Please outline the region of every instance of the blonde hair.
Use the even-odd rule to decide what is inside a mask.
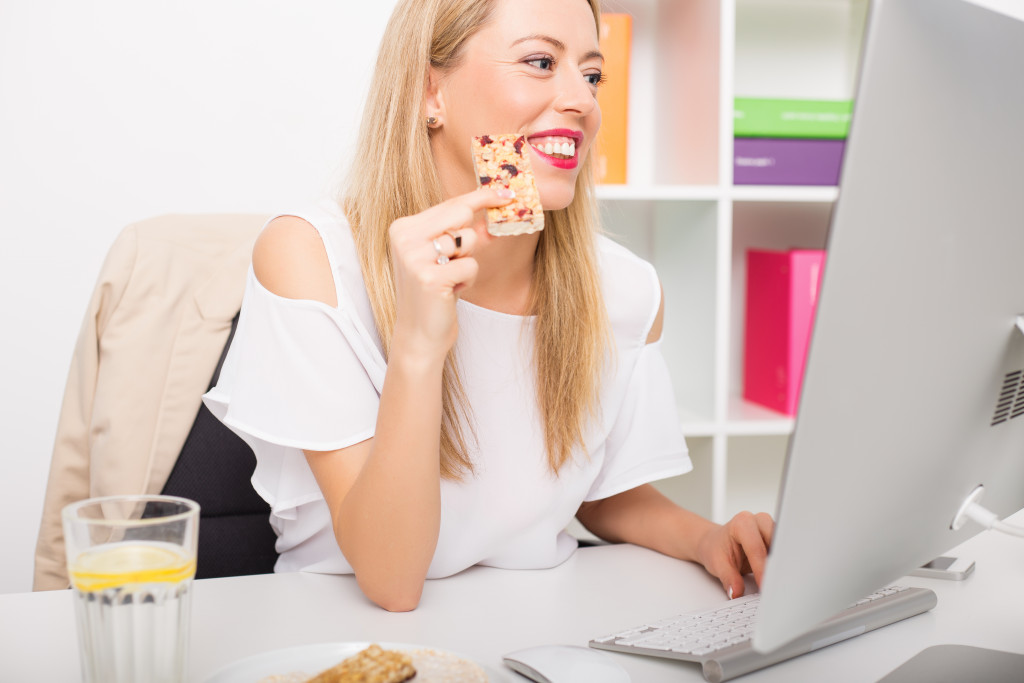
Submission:
[[[458,68],[466,41],[490,21],[496,0],[401,0],[385,29],[343,198],[381,342],[387,357],[395,323],[396,297],[388,230],[394,220],[420,212],[444,200],[424,121],[424,98],[428,64],[444,72]],[[584,428],[589,420],[597,419],[597,396],[608,340],[608,324],[600,287],[595,244],[598,222],[589,154],[577,179],[574,200],[566,209],[545,212],[546,229],[540,233],[531,288],[531,313],[536,315],[534,355],[539,413],[544,421],[544,435],[550,469],[556,474],[577,446],[584,446]],[[456,367],[453,351],[449,353],[443,373],[440,460],[442,476],[454,480],[474,471],[462,426],[473,429],[466,398]],[[587,0],[599,25],[599,0]]]

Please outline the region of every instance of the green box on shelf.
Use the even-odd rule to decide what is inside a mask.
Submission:
[[[736,97],[734,101],[734,137],[799,138],[844,139],[848,134],[853,104],[852,100],[780,99]]]

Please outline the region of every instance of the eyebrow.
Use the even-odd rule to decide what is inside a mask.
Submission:
[[[556,49],[563,52],[566,50],[566,45],[561,41],[553,37],[542,34],[532,34],[520,38],[514,41],[510,46],[514,46],[532,40],[538,40],[549,43]],[[604,61],[604,56],[599,50],[593,50],[586,53],[581,61],[585,61],[594,58]]]

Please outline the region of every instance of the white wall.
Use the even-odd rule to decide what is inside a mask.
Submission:
[[[55,425],[75,337],[97,273],[109,244],[123,225],[166,212],[269,212],[321,197],[331,189],[356,126],[376,46],[395,0],[92,0],[3,0],[0,5],[0,284],[3,311],[0,326],[0,430],[4,444],[0,464],[0,593],[31,590],[32,560]]]

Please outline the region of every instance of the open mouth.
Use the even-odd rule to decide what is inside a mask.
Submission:
[[[576,143],[575,139],[564,136],[537,136],[529,139],[529,143],[537,150],[549,156],[559,159],[565,160],[574,158],[576,154]]]
[[[540,159],[557,168],[569,170],[575,169],[578,165],[577,147],[583,140],[582,132],[570,129],[550,129],[552,130],[541,131],[528,136],[528,141],[531,147]]]

